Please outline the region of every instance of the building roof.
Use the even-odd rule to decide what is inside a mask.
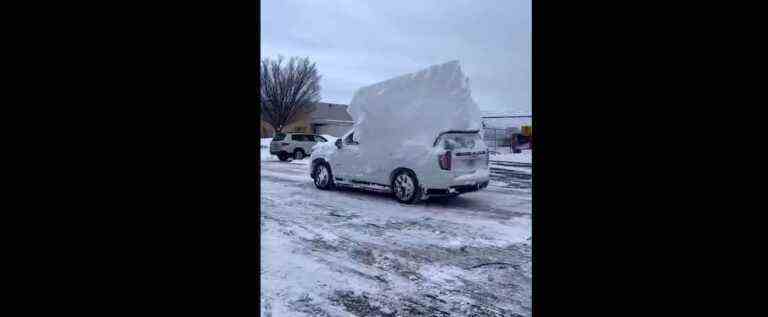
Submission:
[[[310,115],[312,122],[339,122],[350,123],[354,121],[347,111],[347,105],[326,103],[322,102],[317,102],[315,109]]]

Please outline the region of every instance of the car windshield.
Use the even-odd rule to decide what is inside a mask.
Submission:
[[[285,133],[278,133],[274,135],[273,141],[281,141],[285,139],[286,135]]]
[[[442,136],[442,142],[444,149],[448,150],[469,149],[477,149],[481,147],[482,141],[479,133],[450,133]]]

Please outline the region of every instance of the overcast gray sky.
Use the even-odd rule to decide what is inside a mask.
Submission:
[[[469,77],[473,96],[482,110],[517,113],[531,113],[531,0],[318,0],[261,0],[261,57],[292,56],[307,56],[316,62],[322,77],[322,101],[349,104],[356,89],[403,74],[414,72],[435,64],[458,60]]]

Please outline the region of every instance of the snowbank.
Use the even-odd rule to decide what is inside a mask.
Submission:
[[[468,79],[462,71],[458,61],[452,61],[447,63],[433,66],[418,72],[401,76],[359,89],[355,94],[348,110],[354,120],[355,138],[359,143],[360,152],[365,154],[370,160],[363,161],[375,162],[377,158],[381,159],[393,153],[403,159],[423,157],[432,149],[434,140],[440,133],[451,130],[481,130],[480,110],[472,99]]]
[[[519,163],[532,163],[532,150],[524,150],[520,153],[511,153],[493,154],[490,156],[490,160],[493,161],[516,162]]]
[[[260,148],[266,148],[268,149],[270,144],[272,140],[272,138],[262,138],[260,141]]]

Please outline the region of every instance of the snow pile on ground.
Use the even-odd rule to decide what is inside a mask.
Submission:
[[[519,153],[507,153],[493,154],[490,156],[490,160],[493,161],[516,162],[519,163],[532,163],[532,150],[524,150]]]
[[[278,160],[277,156],[273,155],[269,152],[269,147],[272,140],[272,138],[262,138],[260,141],[260,160],[263,161],[278,161]]]
[[[260,141],[260,148],[266,148],[268,149],[270,144],[272,140],[272,138],[262,138]]]
[[[269,149],[267,148],[262,147],[260,150],[260,160],[263,161],[276,161],[280,160],[277,158],[277,156],[270,154]]]
[[[376,158],[386,157],[384,151],[391,153],[394,148],[411,147],[407,150],[393,151],[401,154],[408,153],[415,157],[423,157],[432,148],[434,140],[442,132],[453,130],[477,130],[481,129],[480,111],[476,103],[472,100],[468,79],[462,71],[458,60],[433,66],[418,72],[401,76],[369,86],[361,88],[355,93],[348,111],[354,120],[355,138],[360,144],[361,152],[371,156],[369,162],[375,162]]]

